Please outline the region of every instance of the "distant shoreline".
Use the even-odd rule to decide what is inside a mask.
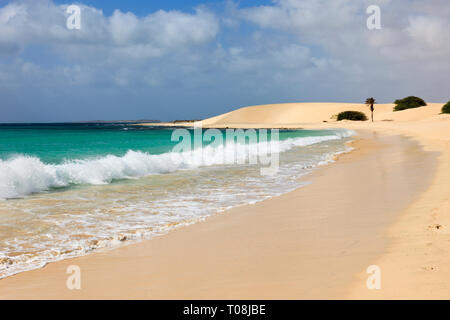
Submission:
[[[85,121],[63,122],[21,122],[4,123],[0,123],[0,126],[17,125],[54,125],[75,124],[118,124],[122,123],[126,124],[147,123],[159,123],[162,121],[158,120],[113,120],[109,121],[105,120],[94,120],[90,121]]]

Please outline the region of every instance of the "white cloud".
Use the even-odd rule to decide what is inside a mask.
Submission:
[[[61,101],[68,108],[81,99],[86,105],[84,119],[101,118],[103,101],[109,101],[108,110],[117,110],[116,118],[121,117],[120,100],[127,105],[123,112],[126,116],[133,105],[159,107],[157,117],[182,112],[189,118],[192,107],[205,111],[199,116],[212,115],[244,104],[296,101],[361,101],[368,96],[376,96],[379,101],[391,101],[404,95],[415,94],[430,100],[447,100],[448,84],[450,80],[450,27],[450,3],[446,0],[371,0],[359,1],[337,0],[277,0],[271,5],[241,8],[235,3],[229,2],[215,11],[202,6],[190,13],[175,11],[157,11],[141,18],[130,12],[114,11],[110,17],[97,8],[83,5],[81,30],[67,30],[65,7],[56,5],[51,1],[39,0],[27,0],[11,3],[0,9],[0,92],[17,106],[41,104],[44,109]],[[366,28],[366,7],[372,4],[381,5],[382,30],[371,31]],[[26,113],[17,108],[16,114]],[[90,116],[97,109],[98,116]]]
[[[176,11],[159,11],[141,18],[130,12],[126,13],[116,10],[111,17],[104,16],[102,11],[86,5],[81,5],[81,30],[70,30],[66,28],[66,12],[67,5],[56,6],[52,1],[30,1],[11,3],[0,9],[0,52],[7,53],[15,53],[29,45],[36,44],[43,44],[58,46],[74,46],[82,50],[87,46],[105,47],[109,50],[117,50],[119,54],[133,56],[134,58],[159,56],[178,49],[205,43],[214,39],[219,31],[219,24],[217,19],[211,12],[198,8],[193,15]]]
[[[277,0],[274,5],[255,7],[241,10],[241,17],[263,28],[279,30],[295,35],[300,43],[304,45],[318,45],[329,53],[340,57],[349,56],[354,57],[354,52],[367,54],[367,50],[377,49],[382,51],[387,48],[393,57],[400,54],[412,57],[419,51],[428,51],[428,58],[445,53],[450,53],[449,41],[450,37],[450,5],[448,1],[436,0],[426,1],[414,0],[390,1],[357,1],[337,0],[333,1],[319,0]],[[381,5],[382,21],[383,28],[379,31],[368,31],[365,23],[367,16],[365,10],[370,3]]]
[[[322,0],[277,0],[273,6],[261,6],[241,10],[241,17],[265,28],[273,28],[288,31],[310,40],[317,40],[318,35],[334,36],[358,24],[358,21],[355,21],[355,17],[361,17],[364,6],[362,2],[349,1],[345,0],[336,0],[332,1]]]
[[[450,24],[449,20],[436,17],[426,16],[417,16],[413,17],[410,17],[408,26],[404,30],[410,37],[413,42],[422,47],[429,48],[429,51],[434,52],[437,50],[445,50],[449,53],[450,45]]]
[[[350,77],[361,80],[361,85],[369,85],[369,78],[374,86],[378,86],[381,81],[397,82],[399,94],[409,85],[411,91],[418,90],[424,93],[425,86],[419,87],[419,77],[428,76],[428,84],[432,81],[436,88],[433,93],[440,92],[439,97],[444,96],[443,84],[449,80],[448,58],[450,51],[450,2],[441,0],[422,1],[418,0],[386,1],[377,0],[357,1],[336,0],[332,1],[318,0],[276,0],[273,5],[246,8],[240,11],[241,18],[265,30],[270,30],[292,35],[300,46],[313,48],[328,60],[334,60],[334,66],[341,65],[340,70],[333,69],[331,64],[320,62],[321,68],[328,67],[330,72],[339,72],[342,77]],[[374,3],[381,7],[382,29],[374,31],[366,29],[366,7]],[[436,74],[437,65],[441,67],[440,74]],[[313,57],[317,62],[324,57]],[[430,96],[433,95],[426,86]]]

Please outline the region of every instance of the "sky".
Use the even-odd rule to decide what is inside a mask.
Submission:
[[[62,122],[68,121],[136,119],[172,120],[181,119],[202,119],[248,105],[291,102],[349,102],[362,103],[368,97],[375,97],[379,103],[388,103],[405,96],[416,95],[430,102],[445,102],[450,100],[450,0],[276,0],[272,1],[228,0],[218,1],[184,0],[147,1],[89,0],[74,2],[55,0],[0,0],[0,123],[19,122]],[[70,4],[80,7],[80,29],[67,29],[69,14],[65,11]],[[380,29],[368,29],[367,22],[371,15],[366,11],[371,4],[380,7]]]

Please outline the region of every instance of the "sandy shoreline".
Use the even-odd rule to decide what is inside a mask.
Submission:
[[[431,174],[432,154],[423,153],[415,143],[399,137],[373,136],[373,133],[363,133],[362,138],[355,143],[356,151],[341,156],[337,163],[320,169],[307,178],[313,183],[290,193],[252,206],[240,207],[210,218],[206,222],[183,228],[162,237],[117,249],[50,264],[42,269],[23,273],[0,281],[0,298],[71,298],[226,299],[232,298],[243,299],[257,298],[266,299],[341,298],[349,294],[357,273],[374,263],[390,242],[384,235],[385,230],[394,220],[398,212],[426,187],[420,184],[408,191],[397,195],[394,191],[411,178],[404,169],[419,161],[428,163],[418,175],[425,181]],[[66,270],[69,265],[79,265],[82,271],[82,291],[72,291],[65,289]],[[388,179],[375,169],[384,165]],[[400,155],[407,150],[411,153],[406,159]],[[396,162],[397,166],[385,165]]]
[[[285,195],[250,206],[240,207],[210,218],[206,222],[179,229],[165,236],[126,247],[50,264],[44,268],[0,280],[0,299],[21,298],[44,298],[57,299],[104,298],[247,299],[364,298],[450,298],[450,257],[446,254],[450,248],[449,186],[450,180],[449,115],[437,115],[441,104],[433,104],[429,107],[392,113],[392,105],[376,105],[376,123],[336,122],[328,119],[334,114],[345,109],[367,111],[366,105],[330,104],[298,104],[252,107],[209,119],[202,123],[204,127],[241,127],[332,128],[341,127],[358,130],[361,138],[356,143],[356,151],[342,156],[335,164],[321,168],[306,179],[312,183]],[[382,291],[369,291],[366,287],[366,267],[373,264],[380,266],[382,273]],[[79,265],[82,271],[82,291],[69,291],[66,287],[68,265]]]

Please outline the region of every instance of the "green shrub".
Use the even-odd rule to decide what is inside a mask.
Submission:
[[[393,102],[397,105],[394,107],[394,111],[399,111],[413,108],[417,108],[423,106],[427,106],[426,102],[422,99],[414,96],[410,96],[403,99],[395,100],[395,102]]]
[[[364,113],[357,111],[346,111],[339,113],[337,116],[337,120],[339,121],[343,120],[362,121],[366,121],[367,119],[366,115]]]
[[[446,103],[442,108],[441,112],[443,113],[450,114],[450,101]]]

